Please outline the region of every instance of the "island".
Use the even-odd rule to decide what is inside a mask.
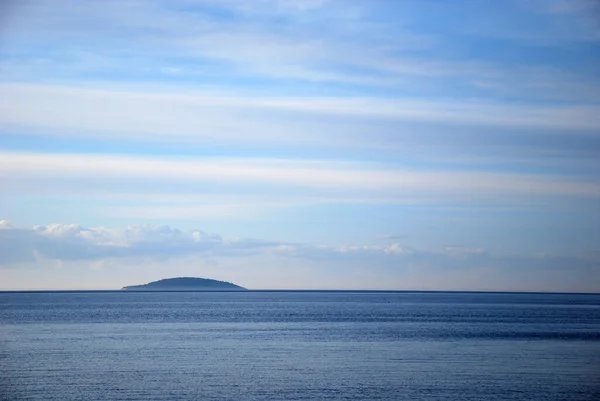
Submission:
[[[122,288],[122,290],[129,291],[246,291],[247,289],[229,282],[220,281],[211,279],[188,277],[179,277],[177,278],[168,278],[140,285],[127,286]]]

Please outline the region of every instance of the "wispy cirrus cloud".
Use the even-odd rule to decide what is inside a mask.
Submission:
[[[2,84],[0,89],[11,101],[2,102],[2,121],[6,124],[36,124],[58,129],[76,128],[90,131],[94,125],[106,131],[112,124],[124,130],[139,131],[150,133],[165,129],[183,134],[195,130],[199,136],[198,128],[207,128],[198,124],[203,120],[223,123],[219,118],[234,113],[240,116],[249,111],[308,113],[317,116],[339,116],[350,119],[367,118],[394,120],[474,124],[508,127],[530,127],[557,130],[599,130],[600,122],[597,105],[564,105],[525,107],[478,101],[457,103],[409,98],[329,97],[296,97],[258,96],[247,93],[217,93],[208,91],[195,93],[119,90],[40,85]],[[263,124],[268,127],[269,120],[278,121],[277,115],[263,115]],[[185,125],[190,127],[186,130],[180,129]],[[219,134],[227,135],[223,129]]]
[[[208,91],[191,93],[168,91],[145,91],[36,85],[0,84],[0,91],[5,95],[0,103],[0,135],[17,135],[24,138],[66,139],[117,142],[121,144],[161,144],[188,149],[205,146],[268,147],[313,153],[314,149],[348,152],[356,149],[401,154],[406,158],[441,161],[457,158],[507,162],[519,159],[532,161],[546,157],[582,161],[593,158],[599,146],[600,112],[597,105],[556,105],[524,108],[519,105],[479,102],[453,102],[402,98],[386,99],[363,97],[284,97]]]
[[[219,191],[229,185],[235,185],[236,192],[249,192],[286,189],[288,195],[297,192],[316,195],[338,194],[363,198],[367,190],[374,198],[437,197],[441,195],[459,198],[512,198],[522,196],[580,197],[594,199],[600,196],[600,185],[594,180],[569,179],[543,175],[469,172],[459,171],[416,171],[373,163],[341,162],[322,160],[298,160],[247,158],[187,158],[158,158],[111,155],[52,154],[34,153],[1,152],[0,172],[7,182],[21,185],[27,181],[52,180],[79,185],[92,181],[128,185],[142,184],[150,177],[153,187],[161,183],[172,188],[205,184],[198,190],[205,191]]]
[[[255,78],[262,80],[261,87],[282,80],[354,86],[354,92],[371,87],[378,91],[387,91],[390,86],[402,92],[437,94],[457,98],[457,89],[469,96],[498,96],[489,87],[511,84],[505,73],[510,70],[510,76],[538,76],[545,71],[543,63],[530,63],[531,74],[514,63],[508,64],[487,57],[455,59],[443,50],[454,43],[446,31],[453,30],[460,37],[465,26],[479,26],[468,35],[477,38],[491,28],[493,33],[526,37],[541,30],[535,27],[541,22],[533,19],[520,7],[507,3],[495,10],[500,17],[507,15],[518,22],[522,32],[499,24],[495,18],[475,18],[452,4],[441,7],[456,16],[450,20],[451,27],[442,32],[425,23],[417,30],[408,15],[422,16],[423,11],[415,2],[404,2],[393,5],[370,7],[366,4],[342,2],[295,3],[268,1],[250,6],[235,2],[189,2],[171,3],[159,1],[139,2],[76,2],[64,0],[57,2],[34,1],[15,8],[7,37],[8,49],[19,49],[7,54],[4,75],[37,81],[42,77],[70,81],[73,77],[98,79],[98,73],[111,72],[110,76],[128,76],[135,73],[136,80],[167,80],[173,70],[197,83],[199,77],[218,79],[221,86],[233,78],[238,83]],[[559,71],[543,81],[563,89],[562,93],[573,92],[573,82],[596,81],[593,64],[581,63],[578,68],[569,67],[570,74]],[[557,92],[538,84],[530,85],[531,79],[521,79],[513,89],[521,97],[555,97]],[[68,45],[29,58],[24,48],[37,48],[53,40],[67,41]],[[556,27],[546,23],[543,32],[556,31],[549,43],[577,30],[573,22]],[[28,77],[20,71],[32,71]],[[490,82],[485,87],[477,82]],[[127,15],[137,15],[134,21]],[[85,65],[91,70],[85,75]],[[474,2],[475,9],[482,6]]]

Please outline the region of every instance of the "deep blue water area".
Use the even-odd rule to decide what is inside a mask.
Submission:
[[[0,400],[429,400],[600,400],[600,295],[578,294],[357,292],[6,292],[0,293]]]

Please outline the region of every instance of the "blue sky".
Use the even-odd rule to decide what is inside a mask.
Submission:
[[[591,0],[432,1],[240,0],[116,1],[35,0],[2,2],[0,39],[0,289],[116,288],[172,276],[200,276],[232,281],[253,288],[516,290],[537,291],[600,291],[600,8]]]

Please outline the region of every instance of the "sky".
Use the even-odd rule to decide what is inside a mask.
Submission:
[[[600,8],[594,0],[397,0],[29,0],[0,2],[0,289],[114,289],[168,277],[189,276],[225,280],[253,289],[366,289],[600,292]]]

